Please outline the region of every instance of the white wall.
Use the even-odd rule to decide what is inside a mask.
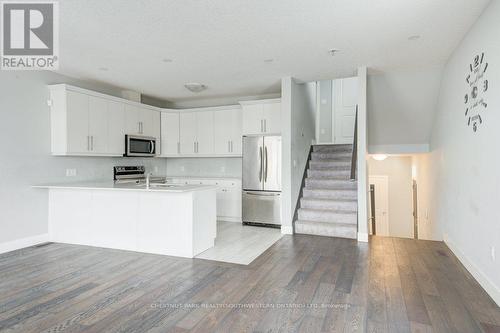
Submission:
[[[380,175],[388,176],[388,194],[389,212],[388,216],[389,224],[389,234],[394,237],[413,238],[413,217],[412,213],[413,209],[412,180],[412,157],[408,156],[391,156],[383,161],[378,161],[371,158],[368,160],[369,176]]]
[[[47,190],[31,189],[32,185],[41,183],[95,179],[112,179],[112,167],[116,165],[143,164],[154,171],[154,166],[158,167],[158,173],[165,173],[165,159],[145,159],[57,157],[50,156],[50,140],[49,109],[46,102],[50,96],[46,84],[69,83],[120,97],[120,90],[112,87],[97,84],[81,82],[49,72],[15,72],[1,71],[0,76],[0,173],[2,177],[0,188],[0,252],[8,250],[17,244],[29,244],[21,240],[28,238],[46,234],[48,225],[47,218]],[[77,168],[77,177],[65,177],[65,168]]]
[[[167,176],[198,177],[213,177],[242,178],[242,158],[234,157],[230,158],[167,158]]]
[[[293,78],[283,78],[282,83],[282,185],[282,232],[291,234],[292,230],[293,217],[301,186],[303,174],[311,144],[315,138],[316,88],[315,82],[301,84],[296,82]]]
[[[358,200],[358,241],[368,242],[368,229],[369,217],[368,213],[369,209],[368,202],[369,189],[368,178],[367,152],[368,148],[367,117],[367,67],[360,67],[358,70],[358,75],[359,95],[357,121],[357,162]]]
[[[417,154],[412,157],[412,161],[415,172],[415,178],[417,183],[418,199],[417,207],[418,211],[418,231],[420,239],[443,241],[443,236],[442,231],[439,224],[436,221],[433,213],[436,211],[436,205],[434,184],[438,181],[433,177],[432,168],[432,155],[428,153],[426,154]]]
[[[499,152],[500,136],[500,43],[500,1],[492,1],[480,18],[455,51],[445,68],[431,140],[431,154],[432,177],[435,181],[432,189],[435,193],[436,206],[434,212],[436,221],[443,233],[445,241],[494,299],[500,305],[500,212],[499,208],[500,192],[500,156]],[[464,96],[469,90],[466,79],[473,56],[485,52],[485,59],[489,64],[487,75],[490,85],[489,91],[486,95],[487,109],[482,112],[483,123],[475,134],[467,125],[464,104]],[[496,248],[496,261],[491,257],[492,247]]]
[[[381,73],[371,73],[368,77],[368,121],[369,145],[368,149],[370,153],[405,154],[428,152],[433,120],[437,103],[441,79],[444,66],[435,66],[427,68],[420,68],[409,70],[397,70]]]

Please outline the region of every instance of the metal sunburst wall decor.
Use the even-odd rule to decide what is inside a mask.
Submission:
[[[477,55],[473,58],[473,62],[469,66],[466,78],[468,92],[465,95],[465,108],[466,106],[465,114],[468,126],[472,127],[473,131],[476,132],[481,124],[484,122],[481,114],[488,106],[485,96],[489,88],[489,82],[486,75],[488,67],[488,62],[486,61],[484,52],[479,55]]]

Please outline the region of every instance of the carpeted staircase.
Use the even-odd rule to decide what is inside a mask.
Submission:
[[[315,145],[312,151],[302,196],[300,200],[300,207],[298,211],[298,218],[295,222],[295,233],[306,234],[339,237],[357,239],[357,182],[350,180],[352,149],[353,145]]]

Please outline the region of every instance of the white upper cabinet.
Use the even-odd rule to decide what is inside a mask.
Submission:
[[[181,154],[193,155],[196,154],[207,155],[214,154],[214,116],[212,111],[194,112],[187,112],[185,111],[180,113],[180,150]]]
[[[269,134],[281,134],[281,102],[274,102],[272,103],[264,103],[263,106],[264,131],[264,133]]]
[[[125,140],[124,140],[126,132],[125,127],[125,105],[122,103],[114,101],[108,101],[108,153],[115,155],[122,155],[125,151]]]
[[[129,104],[125,104],[125,126],[126,124],[125,130],[126,134],[140,135],[141,133],[141,126],[139,118],[140,110],[139,106]]]
[[[180,112],[180,153],[184,155],[185,154],[191,155],[196,153],[196,114],[193,112]]]
[[[224,155],[241,155],[242,153],[241,145],[242,137],[242,112],[241,108],[237,108],[233,109],[229,109],[214,112],[214,132],[215,154]]]
[[[160,112],[156,111],[153,107],[138,105],[128,101],[79,88],[62,84],[49,86],[51,98],[51,150],[53,155],[110,156],[122,156],[125,151],[125,134],[139,134],[156,137],[159,143],[161,129]]]
[[[62,145],[56,150],[60,153],[64,153],[69,152],[77,154],[86,154],[90,152],[89,119],[89,99],[87,95],[82,94],[70,91],[67,91],[67,98],[64,94],[62,99],[56,100],[52,97],[53,105],[53,110],[56,106],[58,108],[58,112],[51,115],[52,127],[54,131],[54,123],[61,126],[61,128],[57,128],[57,133],[52,132],[52,137],[53,153],[54,151],[54,140],[59,138],[53,136],[59,134],[67,139],[67,145],[62,142]],[[63,114],[63,110],[59,110],[59,108],[65,108],[71,111]],[[67,124],[62,123],[64,120],[64,116],[66,116]]]
[[[197,132],[196,149],[196,154],[203,154],[207,155],[210,154],[214,154],[214,114],[211,110],[206,112],[196,112],[196,128]]]
[[[267,100],[243,102],[240,103],[243,109],[243,135],[275,134],[281,134],[281,106],[280,99],[273,99],[271,100]]]
[[[180,153],[180,125],[179,123],[180,119],[179,113],[170,113],[162,112],[161,115],[161,156],[178,156]]]
[[[89,96],[89,128],[90,142],[91,152],[99,154],[106,154],[108,151],[108,101],[104,98]]]

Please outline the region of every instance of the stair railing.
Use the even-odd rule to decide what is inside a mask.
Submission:
[[[355,121],[354,130],[353,148],[352,151],[351,162],[350,179],[353,181],[357,179],[356,171],[357,163],[357,147],[358,117],[358,106],[356,105]]]

